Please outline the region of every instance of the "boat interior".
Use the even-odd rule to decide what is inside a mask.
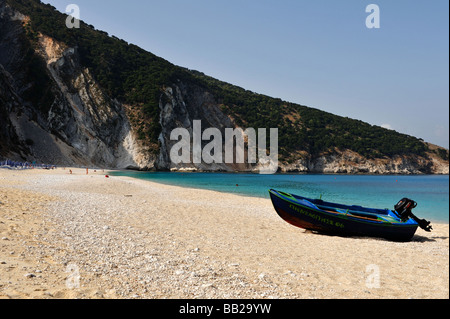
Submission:
[[[336,214],[343,214],[348,216],[376,221],[385,221],[392,222],[398,219],[394,212],[388,209],[382,209],[368,208],[356,205],[347,205],[328,202],[324,201],[321,199],[312,199],[292,194],[288,194],[283,192],[278,192],[282,195],[293,198],[300,202],[301,200],[301,204],[307,203],[310,207],[321,210],[325,212]]]

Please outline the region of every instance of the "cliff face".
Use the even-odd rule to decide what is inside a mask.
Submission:
[[[14,80],[10,73],[7,72],[3,66],[4,62],[0,62],[0,155],[15,153],[23,156],[24,152],[27,152],[27,148],[20,145],[21,144],[10,118],[12,111],[20,106],[20,98],[16,92],[14,85]],[[5,17],[5,9],[0,6],[0,35],[2,38],[8,36],[10,37],[9,42],[13,42],[20,30],[19,28],[11,28],[11,23],[7,22],[21,19],[9,12],[9,15]],[[6,57],[14,54],[8,45],[4,45],[2,40],[0,43],[0,61],[4,61]]]
[[[203,162],[199,164],[175,164],[170,161],[170,150],[179,140],[170,140],[172,129],[181,128],[186,128],[192,138],[193,134],[193,124],[194,120],[199,120],[203,130],[207,128],[217,128],[221,133],[222,137],[225,137],[225,128],[237,128],[233,120],[222,112],[217,101],[211,93],[196,85],[179,81],[170,87],[166,87],[160,101],[160,111],[161,109],[160,121],[162,128],[162,132],[159,139],[161,147],[158,163],[158,168],[174,170],[203,171],[250,171],[256,168],[246,164],[233,164],[217,163],[207,164]],[[210,141],[202,141],[202,148]],[[223,160],[225,157],[224,149],[221,155]],[[193,157],[193,146],[191,149],[191,160]]]
[[[16,131],[11,122],[10,115],[13,109],[18,106],[19,99],[12,86],[13,81],[10,75],[4,69],[2,65],[0,65],[0,154],[6,154],[12,152],[20,154],[26,151],[19,147],[20,143]]]
[[[107,96],[92,76],[89,69],[80,64],[77,48],[68,47],[45,35],[39,34],[34,52],[43,62],[39,71],[47,73],[51,95],[50,108],[39,110],[25,96],[27,91],[35,85],[34,80],[28,77],[29,71],[24,65],[24,58],[28,51],[23,27],[27,22],[27,18],[4,5],[0,12],[1,23],[0,44],[1,51],[0,64],[1,132],[3,141],[14,141],[18,143],[5,143],[2,155],[23,160],[46,162],[62,165],[87,165],[112,168],[157,169],[189,168],[196,169],[230,170],[226,165],[217,165],[213,167],[188,165],[176,166],[171,164],[169,154],[175,142],[170,140],[170,132],[177,127],[184,127],[192,132],[192,119],[201,119],[205,127],[217,127],[222,129],[235,126],[219,109],[212,95],[195,86],[190,86],[181,82],[165,89],[160,101],[162,133],[159,138],[161,147],[159,154],[154,154],[136,136],[136,132],[129,120],[126,107],[116,100]],[[12,144],[23,146],[14,148]]]
[[[2,107],[2,133],[6,141],[18,140],[21,152],[14,148],[9,148],[5,156],[32,161],[34,160],[62,165],[91,165],[116,168],[150,168],[154,166],[155,158],[145,154],[145,150],[135,139],[129,122],[122,105],[105,94],[90,74],[90,70],[80,65],[76,48],[70,48],[40,33],[36,44],[31,48],[28,43],[23,26],[27,24],[27,18],[4,5],[0,10],[0,53],[0,71]],[[35,96],[30,96],[35,88],[46,90],[37,94],[47,97],[45,102],[37,101]],[[47,75],[37,79],[29,76],[35,72]],[[28,64],[30,58],[34,60],[34,65]],[[46,83],[39,86],[38,80]],[[41,103],[47,103],[41,107],[36,107]]]
[[[81,65],[76,47],[69,47],[45,35],[39,34],[32,53],[43,62],[39,71],[48,74],[48,95],[52,97],[48,109],[37,109],[33,102],[26,99],[27,90],[35,86],[36,79],[28,78],[29,70],[24,65],[24,59],[29,50],[23,26],[27,24],[27,17],[4,5],[0,8],[0,46],[1,50],[0,63],[1,132],[3,141],[16,141],[20,148],[13,148],[10,143],[4,145],[2,155],[22,160],[46,162],[62,165],[87,165],[119,169],[130,168],[147,170],[156,169],[228,170],[251,169],[243,166],[211,165],[201,164],[196,166],[189,164],[175,165],[170,162],[170,149],[177,141],[170,141],[170,132],[177,127],[184,127],[192,133],[192,124],[194,119],[202,120],[203,127],[216,127],[223,131],[227,127],[235,127],[231,120],[220,111],[218,104],[210,93],[197,86],[179,81],[170,87],[166,87],[160,99],[160,122],[163,129],[159,139],[160,148],[157,154],[137,138],[137,130],[130,122],[127,112],[128,107],[107,95],[92,76],[89,69]]]
[[[222,110],[220,101],[205,87],[179,78],[171,84],[161,88],[159,103],[161,133],[157,145],[139,137],[139,126],[131,119],[141,116],[139,112],[135,113],[136,105],[124,105],[113,96],[109,96],[97,81],[91,70],[82,64],[78,46],[71,47],[39,32],[31,41],[27,29],[29,18],[8,6],[4,1],[0,0],[0,156],[21,160],[44,162],[60,165],[91,166],[122,169],[129,168],[147,170],[157,169],[172,170],[239,171],[256,171],[258,166],[246,164],[173,164],[170,159],[170,150],[177,141],[171,141],[170,136],[173,129],[181,127],[187,129],[192,136],[193,120],[201,120],[203,129],[213,127],[219,129],[224,137],[225,128],[236,128],[237,125],[232,116],[225,114]],[[429,158],[401,156],[382,159],[368,159],[354,152],[346,150],[313,157],[304,154],[289,163],[279,163],[281,171],[288,172],[361,173],[384,174],[388,173],[411,174],[429,173],[448,174],[448,161],[444,161],[433,153],[429,153]]]
[[[346,150],[337,154],[321,156],[312,161],[304,160],[300,160],[294,163],[282,165],[281,170],[284,172],[301,172],[305,173],[310,172],[316,173],[339,174],[449,174],[449,168],[448,163],[444,161],[435,154],[431,153],[428,154],[429,158],[405,156],[396,156],[392,158],[376,159],[367,159],[352,151]]]

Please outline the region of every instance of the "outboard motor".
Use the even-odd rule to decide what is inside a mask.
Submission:
[[[417,222],[422,229],[428,232],[431,232],[432,228],[431,224],[430,226],[430,221],[428,221],[424,219],[420,219],[413,214],[411,210],[418,206],[416,202],[412,200],[407,198],[402,198],[394,207],[395,212],[398,214],[402,221],[403,222],[405,222],[410,218]]]

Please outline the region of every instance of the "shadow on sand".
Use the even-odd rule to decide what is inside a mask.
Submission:
[[[339,237],[344,238],[349,238],[357,240],[360,239],[368,239],[377,241],[398,242],[404,242],[402,241],[397,241],[380,237],[372,237],[352,235],[345,235],[336,233],[332,233],[317,231],[305,230],[305,233],[310,234],[312,234],[320,236]],[[429,242],[435,242],[438,240],[444,240],[449,238],[445,236],[435,236],[429,237],[421,236],[416,234],[410,241],[406,241],[406,243],[409,242],[416,242],[420,243]]]

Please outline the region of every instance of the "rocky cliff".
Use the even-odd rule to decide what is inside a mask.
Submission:
[[[4,4],[0,9],[0,72],[2,107],[2,129],[4,141],[17,141],[16,145],[21,147],[3,149],[4,156],[25,160],[68,165],[86,165],[116,168],[150,168],[154,167],[155,157],[147,156],[144,148],[135,139],[125,112],[123,105],[105,94],[91,75],[89,70],[80,64],[76,48],[67,46],[39,33],[36,45],[31,47],[25,33],[25,27],[28,22],[27,17],[15,11]],[[43,90],[36,94],[50,100],[48,108],[39,108],[41,103],[32,90]],[[41,73],[45,75],[37,79],[32,73]]]
[[[158,141],[142,138],[143,113],[141,105],[126,103],[103,88],[90,68],[83,64],[80,54],[81,48],[76,45],[71,46],[40,32],[31,31],[30,18],[9,5],[4,0],[0,0],[0,156],[14,159],[77,166],[91,166],[107,168],[152,170],[249,171],[257,170],[258,166],[247,164],[175,164],[170,161],[170,150],[175,143],[169,138],[173,128],[184,127],[192,134],[194,120],[202,120],[202,127],[216,127],[223,133],[226,128],[235,128],[239,126],[233,115],[227,112],[216,91],[181,77],[173,80],[160,88],[158,105],[160,131]],[[390,173],[409,174],[431,173],[448,174],[448,162],[439,157],[436,152],[429,151],[425,156],[400,155],[389,157],[370,159],[350,150],[338,149],[334,152],[312,155],[304,153],[289,157],[289,161],[280,161],[280,171],[287,172],[361,173],[386,174]]]

